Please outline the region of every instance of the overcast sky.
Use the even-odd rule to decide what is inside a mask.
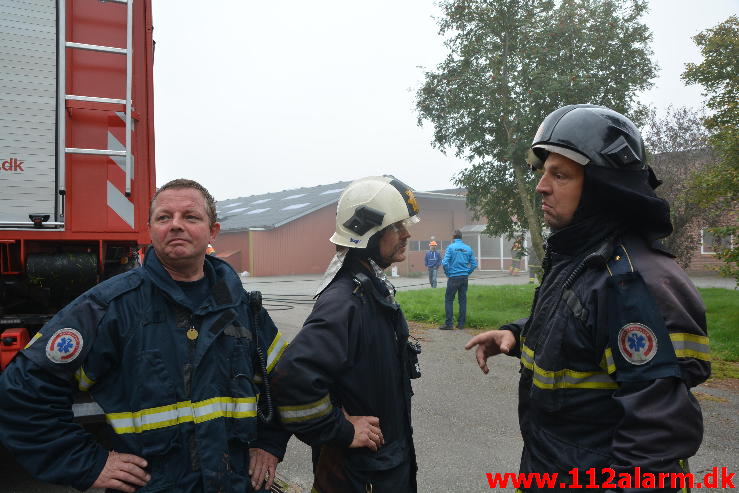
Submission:
[[[342,0],[288,0],[265,2],[233,0],[153,0],[153,19],[156,48],[154,71],[157,185],[178,177],[194,178],[204,184],[218,200],[349,180],[373,174],[393,174],[418,190],[453,188],[452,176],[466,166],[466,162],[432,148],[430,126],[418,127],[414,96],[423,79],[423,68],[434,68],[446,55],[435,19],[440,14],[434,0],[375,0],[367,3]],[[679,78],[686,62],[699,62],[701,57],[690,37],[739,11],[739,0],[650,0],[651,11],[645,19],[654,34],[653,49],[660,71],[654,87],[641,98],[662,112],[669,104],[699,108],[704,103],[699,86],[685,87]]]

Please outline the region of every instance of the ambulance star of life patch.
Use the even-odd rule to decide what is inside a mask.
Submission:
[[[77,330],[70,328],[64,328],[56,331],[50,338],[46,347],[46,354],[49,360],[55,363],[69,363],[79,356],[83,346],[83,339],[81,335]]]
[[[625,360],[635,365],[642,365],[647,363],[657,354],[657,339],[653,331],[648,327],[639,323],[629,323],[622,327],[618,334],[618,345],[621,353]]]

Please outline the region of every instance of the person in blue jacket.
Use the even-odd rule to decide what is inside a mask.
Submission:
[[[432,240],[429,244],[429,251],[426,252],[424,262],[428,270],[430,284],[433,289],[437,287],[438,270],[442,262],[441,254],[436,250],[437,242]]]
[[[466,320],[466,308],[468,281],[468,276],[477,268],[477,261],[472,248],[462,241],[462,234],[460,230],[455,230],[453,234],[453,242],[446,250],[442,265],[448,280],[445,295],[445,324],[438,329],[450,331],[453,327],[453,308],[454,299],[458,292],[459,310],[457,320],[457,328],[464,328]]]
[[[84,490],[92,487],[125,492],[248,492],[271,487],[277,462],[283,457],[289,434],[270,422],[268,375],[287,345],[264,309],[244,291],[238,275],[227,263],[214,256],[206,256],[206,248],[219,232],[214,200],[205,188],[191,180],[177,179],[166,184],[153,196],[148,224],[153,248],[142,267],[112,278],[87,291],[53,317],[0,376],[0,439],[21,465],[39,479]],[[112,450],[106,449],[73,420],[72,399],[77,389],[89,391],[104,412],[112,438]]]

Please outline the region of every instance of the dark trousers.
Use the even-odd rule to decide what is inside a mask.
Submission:
[[[457,327],[464,327],[466,320],[466,308],[467,300],[468,276],[460,276],[448,278],[445,295],[445,314],[446,316],[445,325],[450,327],[453,326],[453,306],[455,295],[458,293],[459,310],[457,320]]]

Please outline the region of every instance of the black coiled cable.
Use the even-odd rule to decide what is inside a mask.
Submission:
[[[262,296],[260,291],[251,291],[249,295],[252,318],[252,322],[255,338],[256,352],[258,357],[259,365],[262,375],[262,379],[264,387],[264,394],[267,408],[266,413],[262,408],[262,399],[259,399],[257,406],[257,414],[265,423],[271,423],[273,416],[273,407],[270,384],[266,366],[266,358],[259,337],[259,314],[262,308]]]

